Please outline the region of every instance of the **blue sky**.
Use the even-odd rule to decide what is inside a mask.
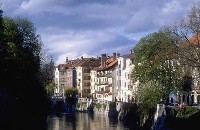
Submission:
[[[129,53],[129,51],[137,42],[140,38],[150,33],[157,31],[163,27],[169,26],[182,19],[191,8],[191,6],[198,0],[0,0],[4,12],[4,16],[14,17],[18,16],[27,18],[32,21],[37,30],[37,34],[41,35],[46,54],[52,55],[56,64],[64,63],[66,56],[70,59],[78,58],[82,56],[84,57],[99,56],[103,53],[110,55],[114,52],[124,54]]]

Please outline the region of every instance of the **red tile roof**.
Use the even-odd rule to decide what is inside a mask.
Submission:
[[[192,37],[187,40],[189,41],[187,41],[182,44],[180,44],[180,47],[187,47],[189,45],[193,46],[194,45],[200,45],[200,33],[198,33],[192,36]]]
[[[58,67],[60,70],[63,66],[66,70],[67,68],[80,67],[78,66],[85,67],[83,66],[88,67],[94,68],[96,66],[100,65],[100,59],[94,58],[84,58],[80,59],[70,60],[65,64],[59,64]]]
[[[95,70],[102,70],[107,69],[116,65],[117,61],[118,60],[114,60],[113,57],[107,57],[106,62],[106,66],[105,67],[101,65],[98,66],[93,69]]]

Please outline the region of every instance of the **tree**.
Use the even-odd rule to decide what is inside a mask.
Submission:
[[[13,18],[3,17],[3,28],[0,33],[2,34],[0,46],[0,64],[1,70],[0,74],[1,82],[0,91],[4,90],[8,93],[4,93],[10,98],[4,99],[9,101],[7,101],[7,106],[13,106],[8,110],[12,110],[12,116],[7,118],[9,123],[14,121],[13,126],[17,129],[28,129],[30,128],[25,128],[27,124],[34,129],[40,129],[44,124],[45,118],[47,115],[48,110],[48,106],[49,106],[45,91],[39,75],[40,73],[41,53],[41,45],[42,43],[39,35],[36,34],[36,30],[33,24],[27,19],[19,18]],[[0,122],[2,122],[3,118],[4,117],[0,118]],[[16,121],[14,117],[19,117]],[[13,99],[12,102],[8,100]],[[5,125],[3,124],[0,126],[2,127]]]
[[[3,42],[1,41],[3,36],[2,32],[3,34],[3,20],[2,15],[3,11],[1,9],[1,3],[0,6],[0,44]]]
[[[16,88],[17,90],[16,90],[12,87],[15,85],[22,86],[25,88],[24,89],[29,86],[40,86],[39,74],[40,72],[40,58],[41,43],[39,38],[35,33],[35,28],[34,28],[32,23],[26,19],[22,19],[18,18],[14,19],[8,18],[4,18],[4,23],[3,21],[4,28],[3,35],[4,35],[2,44],[4,44],[3,57],[1,60],[3,60],[2,65],[2,70],[1,74],[2,79],[6,79],[2,81],[8,81],[6,80],[11,79],[13,81],[10,85],[11,89],[17,92],[18,88]],[[29,84],[32,83],[31,85]]]
[[[137,92],[136,98],[138,101],[140,103],[147,108],[145,111],[142,111],[147,114],[150,107],[151,110],[155,109],[156,104],[159,102],[162,97],[163,86],[157,82],[149,81],[144,84],[141,84],[139,89],[138,90],[138,94]]]
[[[52,82],[48,82],[50,83],[46,84],[45,88],[48,96],[53,96],[54,94],[55,84]]]
[[[65,91],[66,102],[69,104],[75,105],[77,102],[77,97],[76,97],[78,93],[78,89],[74,87],[67,87],[67,89]]]
[[[41,66],[41,72],[40,76],[44,85],[45,87],[46,85],[46,87],[50,85],[51,87],[51,84],[54,84],[54,80],[53,82],[54,76],[55,66],[52,56],[51,59],[48,63],[48,61],[44,61],[44,62]]]
[[[174,45],[177,46],[176,56],[177,58],[176,59],[179,63],[180,69],[182,69],[181,80],[182,78],[182,90],[184,90],[188,92],[192,90],[193,88],[195,91],[196,87],[198,89],[200,88],[198,87],[200,83],[198,79],[200,78],[200,70],[199,72],[200,64],[200,2],[197,2],[197,3],[193,5],[191,9],[184,18],[175,24],[168,28],[168,32],[170,33],[174,36],[173,41]],[[190,83],[190,89],[185,89],[185,87],[186,87],[184,82],[188,82],[189,81]],[[196,82],[194,85],[194,81]],[[190,77],[189,79],[187,78]]]
[[[182,89],[183,91],[187,91],[188,92],[192,90],[192,77],[187,75],[183,76],[182,80],[182,84],[183,88]]]
[[[74,87],[67,87],[66,91],[65,89],[65,94],[66,98],[69,97],[76,97],[78,93],[78,89]]]
[[[176,46],[174,46],[172,37],[169,33],[164,30],[161,30],[163,31],[153,33],[147,36],[142,38],[134,48],[135,58],[135,68],[133,72],[133,74],[134,78],[139,80],[140,84],[145,84],[150,81],[158,84],[164,88],[162,92],[163,96],[162,98],[165,99],[168,97],[169,92],[179,87],[180,83],[179,79],[179,74],[178,64],[174,58],[174,51],[176,51]]]
[[[193,65],[200,67],[200,2],[196,3],[198,4],[194,4],[190,11],[188,13],[186,17],[185,17],[180,21],[176,24],[172,26],[169,30],[174,36],[174,43],[177,47],[178,48],[177,55],[179,56],[181,65],[182,64]]]

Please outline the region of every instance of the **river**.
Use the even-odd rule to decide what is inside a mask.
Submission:
[[[134,130],[130,124],[126,124],[116,119],[109,119],[106,115],[94,114],[91,115],[87,113],[79,113],[79,112],[75,114],[62,114],[52,115],[48,116],[47,121],[47,130]]]

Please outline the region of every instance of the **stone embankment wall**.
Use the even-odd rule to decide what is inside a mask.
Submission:
[[[98,104],[93,104],[91,108],[92,109],[93,107],[93,110],[94,114],[103,114],[108,115],[109,108],[109,104],[107,103],[108,104],[104,104],[96,103]],[[82,112],[87,112],[88,111],[88,107],[92,104],[90,104],[83,102],[82,103],[78,103],[76,106],[76,110]]]

